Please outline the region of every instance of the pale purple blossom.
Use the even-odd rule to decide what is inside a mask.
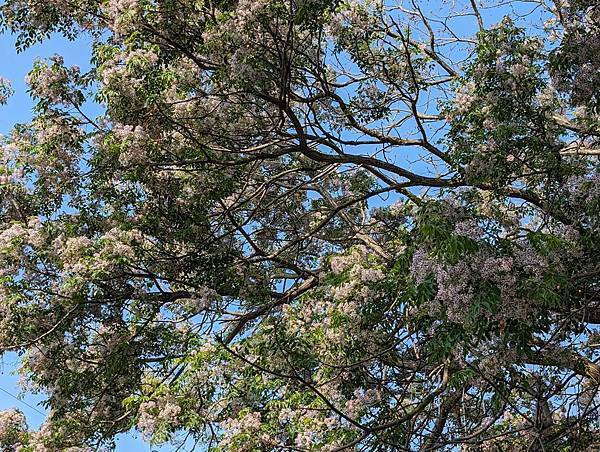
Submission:
[[[27,430],[27,426],[25,417],[21,411],[14,409],[0,411],[0,446],[10,447],[18,445],[20,435]]]
[[[10,96],[12,95],[14,91],[13,91],[11,83],[9,80],[1,76],[0,77],[0,105],[5,104]]]
[[[483,229],[479,226],[475,220],[467,220],[456,223],[454,230],[454,234],[470,238],[474,240],[480,240],[483,236]]]

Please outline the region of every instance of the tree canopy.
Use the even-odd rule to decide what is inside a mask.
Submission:
[[[32,122],[16,125],[0,146],[0,352],[17,351],[25,388],[45,394],[49,416],[39,430],[29,430],[19,410],[0,411],[0,449],[31,452],[111,449],[116,435],[137,428],[148,442],[217,451],[309,450],[337,451],[531,450],[590,451],[600,446],[600,167],[600,7],[595,0],[466,1],[296,0],[6,0],[0,8],[0,26],[17,36],[17,52],[59,33],[78,45],[83,34],[92,38],[90,71],[67,66],[59,55],[35,62],[26,82],[36,103]],[[11,94],[10,82],[0,78],[0,104]]]

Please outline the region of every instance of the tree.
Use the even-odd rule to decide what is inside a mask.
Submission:
[[[591,450],[600,444],[599,406],[600,242],[599,138],[600,134],[600,8],[594,0],[503,2],[395,2],[327,0],[7,0],[2,7],[2,25],[18,36],[18,51],[59,32],[77,42],[82,32],[94,37],[90,72],[66,66],[60,56],[36,62],[27,80],[37,102],[32,123],[17,125],[2,145],[0,348],[22,355],[21,372],[31,388],[47,393],[48,420],[39,431],[29,432],[19,411],[0,412],[0,445],[8,450],[78,450],[110,446],[115,434],[137,428],[150,442],[195,441],[213,450]],[[90,101],[102,107],[100,118],[88,114]],[[0,100],[11,94],[9,84],[2,79]]]

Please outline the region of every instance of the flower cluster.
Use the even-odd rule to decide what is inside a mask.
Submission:
[[[142,163],[146,160],[148,135],[141,125],[134,126],[130,125],[114,124],[112,130],[112,132],[116,138],[121,142],[121,152],[119,156],[119,162],[125,166]]]
[[[374,255],[364,246],[357,246],[352,249],[350,253],[343,255],[336,255],[330,258],[330,266],[333,273],[339,275],[344,272],[348,271],[350,276],[350,280],[365,283],[370,283],[380,281],[384,276],[383,271],[375,266],[370,265],[369,259]]]
[[[44,244],[45,238],[41,223],[38,217],[30,217],[27,223],[17,222],[13,222],[0,232],[0,255],[6,259],[19,260],[23,259],[28,250],[32,248],[39,248]],[[10,264],[5,261],[3,269],[0,270],[0,274],[6,274],[10,272]]]
[[[26,81],[30,88],[30,91],[34,96],[52,104],[79,104],[81,100],[78,95],[73,89],[71,85],[79,80],[80,74],[80,70],[78,66],[73,66],[69,68],[64,67],[64,60],[60,55],[55,55],[50,59],[50,63],[42,61],[38,61],[27,77]]]
[[[556,96],[549,100],[547,95],[553,91],[544,75],[541,63],[543,57],[541,41],[529,37],[509,19],[505,19],[497,26],[482,34],[475,61],[471,63],[464,77],[460,80],[454,101],[448,106],[446,113],[451,125],[450,135],[451,151],[457,163],[464,165],[466,176],[476,182],[495,183],[507,183],[525,177],[533,183],[540,179],[532,174],[545,174],[556,165],[556,153],[560,145],[561,127],[551,120],[553,114],[559,110],[560,105]]]
[[[76,236],[67,238],[60,236],[55,239],[52,244],[55,255],[59,256],[66,274],[82,277],[105,272],[110,272],[134,257],[134,244],[146,243],[143,236],[137,229],[125,230],[118,228],[113,228],[97,239],[93,240],[85,236]]]
[[[118,95],[130,101],[136,100],[138,96],[136,95],[143,86],[149,75],[153,67],[157,64],[159,57],[157,53],[151,48],[146,49],[134,48],[121,51],[113,47],[107,47],[102,64],[99,69],[101,77],[103,92],[111,94],[115,99]]]
[[[538,253],[526,242],[516,245],[512,254],[498,255],[488,246],[481,242],[477,251],[463,255],[459,261],[451,263],[431,255],[427,249],[419,248],[413,254],[410,273],[416,284],[422,284],[427,278],[432,277],[436,285],[436,295],[422,307],[434,318],[446,318],[450,321],[468,328],[477,324],[482,316],[503,323],[510,321],[526,322],[531,316],[535,307],[532,299],[520,296],[519,284],[521,279],[533,278],[540,279],[550,263]],[[473,240],[481,240],[482,234],[481,228],[472,222],[461,222],[456,225],[455,234],[468,237]]]
[[[142,403],[139,407],[139,417],[137,423],[137,427],[144,435],[148,439],[152,438],[158,426],[165,426],[174,427],[180,424],[180,418],[181,408],[177,403],[166,396],[162,396],[155,400],[153,399]]]
[[[106,11],[111,23],[111,31],[118,36],[125,35],[134,29],[141,12],[140,0],[111,0],[107,2]]]
[[[24,415],[19,411],[14,409],[8,410],[0,411],[0,446],[9,450],[14,450],[11,448],[18,448],[22,440],[22,436],[27,430],[26,420]]]
[[[570,104],[574,106],[587,106],[595,110],[600,100],[598,68],[600,67],[600,9],[596,6],[589,6],[584,2],[560,2],[560,12],[563,18],[564,29],[562,38],[558,46],[553,50],[550,60],[550,72],[554,83],[558,90],[568,94]]]
[[[345,406],[346,414],[354,418],[359,418],[363,411],[381,400],[381,393],[375,389],[358,389],[354,391],[354,397],[346,402]]]
[[[10,96],[12,95],[14,91],[13,92],[12,86],[9,80],[5,78],[0,76],[0,105],[5,104]]]
[[[327,24],[327,32],[342,44],[348,42],[352,37],[356,38],[366,32],[374,28],[377,24],[377,13],[381,11],[383,6],[382,2],[375,0],[371,0],[364,2],[352,0],[342,2]]]

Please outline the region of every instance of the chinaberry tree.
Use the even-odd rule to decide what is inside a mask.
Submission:
[[[599,406],[600,294],[600,8],[595,0],[463,1],[375,0],[6,0],[1,7],[1,25],[16,36],[18,51],[60,32],[77,44],[83,33],[92,39],[89,72],[67,66],[59,55],[35,62],[27,80],[36,104],[32,122],[16,125],[0,146],[0,350],[18,352],[25,388],[47,395],[48,418],[39,430],[28,430],[23,415],[17,410],[0,411],[0,446],[3,450],[48,451],[110,448],[115,435],[137,428],[153,444],[182,441],[218,451],[291,450],[591,450],[600,444]],[[11,94],[8,81],[1,79],[0,102]]]

